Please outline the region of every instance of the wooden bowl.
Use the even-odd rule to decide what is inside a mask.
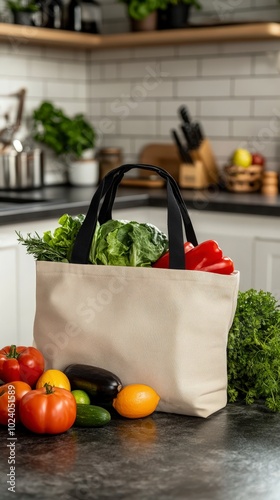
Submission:
[[[259,191],[262,185],[263,166],[259,165],[252,165],[246,168],[244,167],[233,165],[224,167],[224,175],[225,185],[228,190],[234,192],[254,192]]]

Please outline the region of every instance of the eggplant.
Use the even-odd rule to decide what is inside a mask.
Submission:
[[[70,364],[65,368],[64,373],[68,378],[71,386],[71,390],[79,389],[80,390],[84,390],[90,397],[93,402],[97,403],[110,403],[115,398],[122,387],[122,382],[116,375],[109,371],[98,367],[82,364]]]

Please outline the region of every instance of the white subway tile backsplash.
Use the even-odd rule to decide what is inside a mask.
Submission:
[[[120,128],[121,134],[128,135],[134,135],[132,136],[139,135],[155,135],[157,130],[156,124],[157,124],[156,120],[151,119],[147,120],[135,120],[128,118],[130,119],[124,119],[120,124]]]
[[[148,79],[155,76],[160,75],[160,64],[155,61],[146,61],[144,62],[140,61],[136,62],[130,62],[120,63],[119,65],[120,79],[133,79],[135,78],[143,80]]]
[[[75,85],[71,82],[51,81],[47,81],[46,84],[46,97],[53,100],[58,99],[64,99],[75,98]]]
[[[151,77],[141,81],[137,82],[132,82],[131,85],[130,94],[135,100],[139,100],[139,102],[148,98],[173,97],[173,81],[169,80],[165,80],[164,78],[151,75]]]
[[[140,151],[148,142],[172,143],[170,129],[175,126],[179,131],[180,119],[178,113],[180,105],[186,105],[192,118],[200,122],[206,134],[210,139],[221,167],[227,161],[235,148],[243,146],[258,149],[268,157],[268,165],[278,165],[280,128],[280,75],[279,40],[223,43],[205,43],[189,45],[169,45],[161,47],[140,47],[92,52],[81,50],[77,51],[43,47],[35,47],[12,38],[9,43],[0,43],[0,94],[6,94],[25,86],[28,91],[24,115],[29,116],[42,100],[48,99],[61,107],[70,115],[80,112],[88,116],[98,135],[97,146],[118,146],[123,148],[124,161],[136,161]],[[277,0],[250,0],[217,2],[202,0],[203,10],[198,12],[192,7],[191,22],[247,20],[260,19],[280,20],[280,10]],[[103,32],[110,33],[120,32],[129,29],[125,5],[112,0],[102,0]]]
[[[179,129],[179,119],[175,114],[174,117],[170,118],[161,119],[159,122],[159,127],[158,132],[159,130],[159,135],[164,136],[169,138],[169,141],[172,141],[172,137],[171,132],[172,129],[176,129],[178,133],[179,139],[181,136],[181,138],[183,142],[183,137],[180,130]]]
[[[25,39],[21,39],[13,38],[12,40],[11,38],[8,48],[8,52],[12,55],[16,55],[20,57],[38,57],[36,58],[42,57],[43,52],[43,48],[41,47],[36,47],[32,45]]]
[[[2,55],[1,57],[0,72],[0,76],[13,77],[15,76],[26,77],[28,76],[28,61],[26,58],[22,58],[16,55]]]
[[[209,43],[211,44],[186,45],[182,45],[177,47],[176,49],[179,56],[188,56],[199,57],[203,55],[210,55],[214,54],[215,55],[220,53],[222,45],[220,44],[213,44]]]
[[[74,97],[78,99],[88,99],[89,95],[88,91],[88,87],[86,83],[73,83]]]
[[[253,103],[253,115],[257,117],[261,117],[262,116],[267,117],[271,117],[275,115],[280,115],[280,98],[273,97],[273,98],[262,99],[260,98],[255,99]]]
[[[230,137],[230,124],[229,120],[222,120],[212,119],[212,120],[203,118],[205,119],[202,120],[202,125],[204,132],[206,136],[211,138],[218,137]]]
[[[115,134],[119,133],[118,122],[112,118],[104,117],[102,117],[97,120],[91,119],[91,121],[96,131],[99,138],[99,143],[105,139],[103,138],[109,135]]]
[[[53,61],[41,59],[33,59],[33,58],[28,61],[29,67],[29,73],[30,77],[43,78],[49,78],[58,79],[60,75],[60,72],[61,66],[57,61]]]
[[[273,96],[280,96],[280,74],[278,77],[270,76],[269,78],[261,77],[252,77],[236,79],[234,83],[234,95],[239,96]]]
[[[50,47],[46,47],[43,49],[44,53],[44,57],[48,59],[59,59],[63,61],[68,60],[75,62],[77,61],[86,62],[87,56],[87,55],[86,51],[82,50],[74,50],[60,49],[56,47],[54,48]]]
[[[40,80],[30,80],[23,78],[18,77],[18,78],[1,77],[0,84],[0,94],[9,94],[17,91],[22,88],[26,88],[27,92],[27,97],[33,97],[31,98],[42,97],[45,95],[43,82]]]
[[[102,107],[100,102],[92,101],[88,100],[90,101],[87,101],[88,105],[88,110],[90,115],[93,120],[97,117],[99,118],[102,114],[101,107]]]
[[[113,84],[110,82],[99,82],[95,81],[91,82],[90,89],[90,96],[95,99],[102,98],[122,98],[123,95],[130,95],[130,82],[122,82],[118,81]]]
[[[8,42],[4,42],[4,40],[0,45],[0,55],[9,53],[10,51],[10,44]]]
[[[59,76],[61,79],[72,80],[85,81],[87,77],[86,65],[84,63],[80,62],[59,62]]]
[[[173,46],[162,46],[158,47],[153,47],[152,51],[150,47],[144,47],[136,48],[132,49],[132,56],[133,60],[138,59],[148,59],[152,58],[157,60],[175,56],[176,50],[177,49]]]
[[[158,102],[159,110],[159,119],[167,117],[177,117],[178,121],[179,120],[178,115],[178,111],[180,106],[183,105],[187,107],[189,112],[191,116],[195,116],[197,113],[197,102],[194,100],[178,100],[172,99],[174,100],[161,100]]]
[[[96,63],[90,63],[89,72],[89,85],[92,80],[101,80],[101,75],[102,67],[100,64]]]
[[[202,79],[178,80],[177,85],[177,96],[186,98],[191,97],[207,97],[230,96],[230,79],[217,79],[200,78]]]
[[[236,57],[224,57],[216,58],[212,57],[204,58],[202,61],[202,68],[201,72],[203,76],[227,76],[246,75],[250,75],[252,71],[251,68],[251,58],[248,56],[240,56]]]
[[[64,110],[65,113],[70,117],[80,113],[88,114],[88,104],[86,100],[82,100],[76,101],[72,99],[70,100],[62,100],[56,99],[56,106],[57,106]]]
[[[208,137],[229,137],[229,120],[213,120],[203,119],[202,123],[204,132]],[[184,139],[179,127],[179,122],[178,118],[174,117],[175,118],[161,120],[159,124],[159,131],[160,135],[169,136],[171,139],[171,129],[174,128],[178,131],[179,135],[184,143]]]
[[[205,100],[201,101],[200,106],[200,112],[201,116],[221,117],[248,116],[250,115],[251,103],[249,99],[245,100],[231,99],[213,99],[211,100]]]
[[[118,75],[118,65],[115,63],[106,63],[108,64],[103,64],[101,67],[101,78],[106,81],[107,80],[117,79]]]
[[[268,52],[264,55],[256,55],[254,59],[254,66],[253,73],[257,75],[268,75],[266,76],[280,74],[280,61],[279,52],[271,51],[272,52]]]
[[[135,100],[131,97],[120,100],[115,100],[109,101],[104,103],[104,114],[105,116],[128,117],[132,118],[139,117],[156,117],[156,101],[146,100],[148,99],[139,101]]]
[[[270,119],[265,119],[237,120],[233,120],[232,126],[232,133],[233,137],[241,137],[258,136],[259,132],[270,128]],[[271,132],[268,134],[272,136],[271,137],[276,135],[271,128]]]
[[[170,78],[183,77],[192,77],[197,76],[198,72],[198,61],[194,59],[181,59],[175,58],[172,60],[161,61],[161,71],[165,74]]]
[[[131,154],[134,152],[133,149],[133,142],[130,138],[126,138],[121,136],[117,136],[113,135],[114,136],[107,135],[102,138],[102,141],[100,145],[102,147],[117,147],[122,149],[123,154]]]
[[[124,49],[106,50],[97,51],[93,51],[90,57],[92,64],[96,61],[100,62],[101,61],[112,61],[110,62],[128,60],[133,59],[132,49],[126,49],[128,48]]]

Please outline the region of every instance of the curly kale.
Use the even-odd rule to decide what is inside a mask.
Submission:
[[[263,402],[271,411],[280,411],[280,307],[276,299],[270,292],[258,291],[251,289],[245,292],[239,292],[236,312],[232,326],[229,333],[227,354],[228,364],[228,398],[230,403],[241,399],[245,400],[246,404],[251,404],[255,402]]]

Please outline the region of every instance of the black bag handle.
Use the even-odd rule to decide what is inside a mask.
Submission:
[[[127,164],[111,171],[104,177],[92,198],[86,217],[79,231],[74,244],[71,259],[71,263],[87,264],[92,240],[97,222],[100,218],[100,212],[102,217],[110,215],[118,186],[122,179],[124,174],[130,170],[136,168],[151,170],[155,172],[167,181],[168,228],[170,259],[170,268],[175,269],[185,269],[184,243],[182,225],[182,217],[183,219],[186,235],[189,241],[192,241],[188,236],[190,234],[194,245],[198,244],[196,238],[188,213],[187,209],[181,196],[177,184],[171,175],[163,169],[152,165],[136,164]],[[100,204],[104,196],[105,198],[101,207]],[[106,208],[105,200],[109,209],[108,211]]]
[[[198,243],[187,208],[183,199],[178,185],[175,180],[168,172],[163,169],[159,169],[165,173],[167,178],[171,181],[173,189],[175,196],[180,207],[185,229],[185,232],[188,237],[188,241],[190,241],[196,247]],[[124,172],[121,170],[119,170],[111,186],[110,192],[107,193],[104,199],[99,215],[99,223],[102,224],[112,219],[112,210],[118,187],[122,180],[124,176]],[[153,170],[159,168],[152,165],[146,164],[138,164],[137,168]]]

